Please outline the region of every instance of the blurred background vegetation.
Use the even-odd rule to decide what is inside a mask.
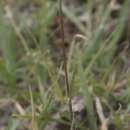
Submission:
[[[69,78],[69,82],[71,89],[73,118],[72,122],[69,116],[69,112],[67,103],[69,97],[66,96],[65,84],[64,63],[62,55],[60,24],[59,7],[59,1],[53,0],[1,0],[0,3],[0,130],[62,130],[85,130],[130,130],[130,78],[130,24],[130,14],[129,10],[130,4],[129,0],[63,0],[64,27],[65,39],[65,45],[68,62],[67,62]]]

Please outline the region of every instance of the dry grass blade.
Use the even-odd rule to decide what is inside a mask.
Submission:
[[[98,97],[95,97],[95,102],[98,116],[99,116],[100,121],[101,125],[100,129],[103,130],[108,130],[108,119],[105,118],[102,107],[100,100]]]

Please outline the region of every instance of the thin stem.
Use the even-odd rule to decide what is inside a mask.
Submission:
[[[65,77],[66,87],[66,91],[67,95],[69,98],[69,108],[71,117],[71,121],[73,119],[72,104],[71,97],[70,88],[68,74],[67,62],[67,58],[65,46],[65,42],[64,29],[64,22],[63,17],[62,4],[62,0],[59,0],[59,6],[60,20],[61,35],[62,43],[62,49],[63,53],[64,67]]]

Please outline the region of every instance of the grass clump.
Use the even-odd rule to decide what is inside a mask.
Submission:
[[[109,130],[113,128],[115,130],[129,129],[129,123],[130,119],[128,115],[130,110],[129,97],[129,29],[125,29],[129,27],[129,0],[127,0],[123,3],[111,0],[112,1],[103,0],[96,2],[89,0],[81,2],[72,0],[67,2],[63,1],[63,11],[59,16],[59,1],[43,0],[45,1],[17,1],[16,3],[12,2],[1,2],[0,17],[0,78],[1,99],[0,112],[4,110],[7,113],[10,107],[10,114],[4,114],[0,119],[1,124],[1,119],[5,119],[6,125],[3,125],[4,129],[10,130],[23,129],[33,130],[52,129],[61,130],[59,129],[73,130],[75,129],[80,130],[84,129],[93,130]],[[118,12],[118,18],[112,15],[114,9]],[[69,88],[66,96],[66,82],[67,82]],[[63,28],[59,28],[61,24]],[[62,54],[64,50],[64,58]],[[75,96],[77,100],[74,101]]]

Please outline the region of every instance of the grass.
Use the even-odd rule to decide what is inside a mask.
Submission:
[[[56,33],[59,28],[57,27],[52,27],[53,23],[60,27],[59,18],[56,16],[59,10],[59,2],[57,1],[46,0],[42,1],[30,1],[38,7],[34,12],[20,12],[18,8],[26,3],[26,1],[17,1],[14,6],[3,2],[0,3],[0,49],[1,53],[0,60],[0,89],[5,92],[1,94],[0,100],[1,104],[7,100],[13,103],[13,109],[12,114],[7,121],[6,130],[15,130],[19,127],[30,130],[41,130],[46,128],[51,122],[56,123],[69,130],[68,126],[72,126],[71,129],[76,128],[81,129],[96,130],[104,124],[97,112],[94,98],[97,97],[100,99],[104,115],[108,113],[107,117],[110,123],[114,124],[115,129],[122,130],[122,129],[126,130],[129,125],[130,118],[129,117],[130,107],[129,100],[130,102],[129,89],[129,67],[126,72],[123,66],[127,65],[129,61],[129,50],[127,49],[129,42],[128,40],[129,32],[128,30],[127,38],[121,43],[120,42],[121,37],[123,36],[126,24],[126,20],[129,16],[129,0],[126,0],[122,6],[114,28],[107,37],[105,35],[104,28],[106,28],[109,22],[112,21],[110,4],[108,4],[106,0],[101,1],[96,7],[96,11],[93,15],[92,11],[96,4],[93,1],[89,0],[82,5],[83,10],[80,12],[85,13],[87,17],[83,23],[76,12],[76,8],[69,9],[64,3],[63,6],[64,20],[67,20],[74,25],[77,30],[78,30],[73,37],[69,34],[71,36],[64,39],[69,39],[69,46],[65,52],[68,58],[66,69],[68,75],[65,75],[64,68],[63,70],[65,57],[60,54],[61,48],[58,53],[57,51],[60,45],[56,44],[58,40],[64,37],[59,38],[59,34],[56,38]],[[70,119],[70,113],[66,109],[68,106],[68,102],[71,98],[65,95],[65,78],[68,77],[68,83],[70,87],[70,91],[72,98],[79,95],[82,95],[87,113],[86,121],[87,119],[87,126],[81,122],[76,120],[75,113],[71,113],[74,119]],[[123,81],[127,81],[125,83],[126,90],[120,91],[120,85]],[[119,50],[119,45],[125,43],[125,47]],[[65,33],[68,33],[65,29],[67,25],[65,21],[64,26]],[[61,118],[56,118],[58,114]],[[54,126],[50,128],[53,129]]]

